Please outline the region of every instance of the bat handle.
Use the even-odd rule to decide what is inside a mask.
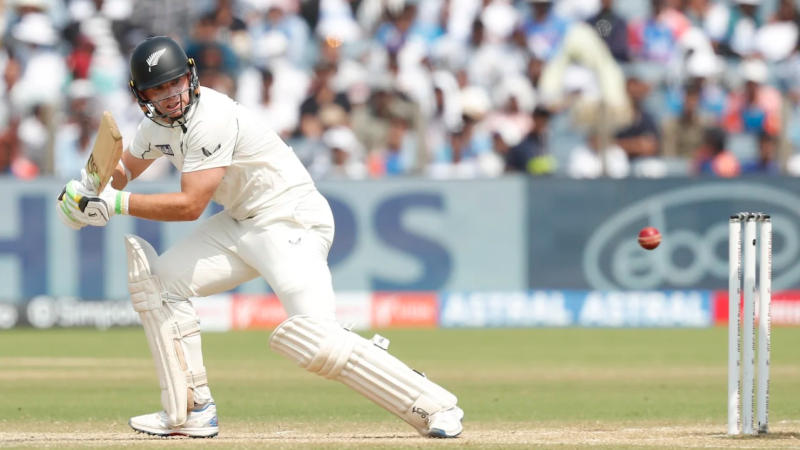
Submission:
[[[81,211],[81,212],[85,212],[85,209],[88,204],[89,200],[88,197],[82,196],[80,199],[78,204]]]

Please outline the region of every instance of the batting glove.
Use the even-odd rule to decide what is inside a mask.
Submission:
[[[81,169],[81,175],[80,182],[83,186],[86,191],[93,193],[96,197],[97,190],[96,186],[100,185],[99,184],[99,180],[90,176],[85,169]]]
[[[87,223],[83,220],[85,214],[81,212],[77,204],[70,197],[65,195],[66,189],[64,189],[58,199],[56,203],[57,214],[60,220],[66,225],[74,230],[78,230],[84,227]]]
[[[87,188],[83,181],[71,180],[66,187],[66,195],[72,198],[77,204],[80,211],[85,214],[87,224],[95,226],[105,226],[114,214],[127,214],[130,194],[131,193],[114,189],[109,182],[105,188],[99,195],[95,194],[93,190]]]

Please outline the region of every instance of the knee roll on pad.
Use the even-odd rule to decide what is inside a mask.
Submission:
[[[172,426],[179,426],[185,423],[188,411],[194,407],[193,392],[196,387],[207,384],[206,372],[202,367],[192,370],[187,363],[187,357],[183,349],[184,338],[197,335],[200,331],[198,319],[192,308],[177,308],[167,301],[189,301],[185,299],[171,299],[162,290],[157,276],[152,274],[152,268],[158,255],[150,244],[137,236],[125,235],[128,264],[129,289],[134,310],[139,314],[155,364],[161,390],[161,401]]]
[[[457,398],[451,393],[411,368],[387,352],[388,340],[377,335],[371,341],[343,328],[333,320],[324,320],[306,316],[293,316],[280,324],[270,337],[270,347],[309,371],[344,383],[385,409],[395,414],[425,435],[428,430],[428,418],[431,414],[456,406]]]

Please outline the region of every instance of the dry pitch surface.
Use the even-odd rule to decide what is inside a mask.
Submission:
[[[121,426],[111,426],[112,430],[100,432],[89,424],[72,425],[54,424],[42,427],[43,431],[10,432],[0,430],[0,448],[112,448],[129,447],[156,448],[194,448],[198,446],[221,448],[401,448],[439,447],[460,448],[551,448],[555,447],[576,448],[800,448],[800,433],[793,431],[800,428],[798,423],[783,422],[774,425],[769,435],[754,437],[731,437],[724,435],[722,425],[659,426],[655,425],[595,425],[552,426],[534,425],[522,428],[519,424],[497,425],[490,429],[478,424],[469,424],[463,436],[453,440],[434,440],[420,437],[412,433],[395,430],[383,425],[366,431],[363,424],[339,424],[330,430],[305,424],[282,426],[278,429],[265,429],[257,424],[224,427],[221,435],[213,439],[158,438],[135,433]]]

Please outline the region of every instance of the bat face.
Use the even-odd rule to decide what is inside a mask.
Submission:
[[[85,169],[91,180],[97,193],[101,193],[109,181],[122,155],[122,137],[117,125],[110,112],[105,111],[101,121],[91,154],[86,164]]]

